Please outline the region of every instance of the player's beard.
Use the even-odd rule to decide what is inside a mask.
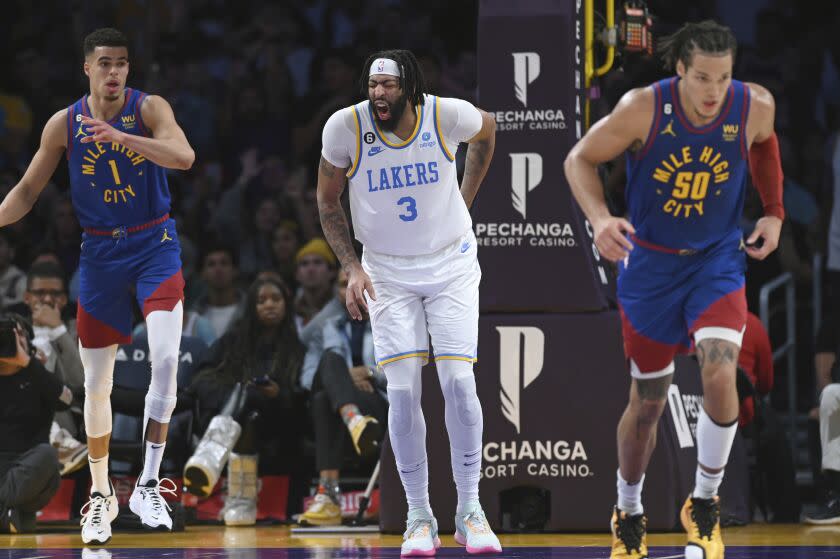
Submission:
[[[388,104],[389,110],[389,118],[386,120],[381,120],[377,110],[373,107],[373,114],[379,128],[385,131],[392,132],[395,130],[407,106],[407,94],[403,93],[393,104],[383,99]],[[372,106],[374,102],[371,98],[370,103],[371,101]]]

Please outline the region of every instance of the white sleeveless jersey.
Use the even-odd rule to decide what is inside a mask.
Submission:
[[[415,128],[408,140],[393,142],[378,129],[369,101],[364,101],[352,107],[356,131],[356,147],[347,175],[349,180],[351,213],[355,236],[366,248],[376,252],[394,255],[419,255],[432,253],[460,239],[472,226],[471,217],[460,193],[454,157],[441,134],[438,111],[439,101],[437,96],[425,95],[425,104],[417,108],[418,116]]]

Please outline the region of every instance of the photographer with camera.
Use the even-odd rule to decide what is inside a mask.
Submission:
[[[84,389],[84,371],[79,352],[75,320],[65,320],[62,315],[68,303],[67,288],[64,273],[59,264],[49,261],[41,261],[33,264],[27,274],[24,302],[30,314],[34,333],[33,345],[47,370],[55,375],[62,382],[78,393]],[[76,439],[84,433],[81,424],[81,409],[77,415],[70,410],[56,413],[50,433],[50,442],[58,451],[62,475],[72,473],[86,464],[87,446]]]
[[[60,483],[59,464],[56,450],[49,444],[49,433],[55,411],[67,410],[73,401],[73,393],[53,374],[48,372],[38,359],[34,359],[33,331],[22,317],[9,313],[0,316],[0,532],[9,533],[32,532],[35,528],[36,512],[46,505],[59,488]]]

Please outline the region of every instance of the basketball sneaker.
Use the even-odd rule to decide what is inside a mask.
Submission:
[[[356,416],[348,426],[354,447],[358,455],[364,457],[371,456],[379,451],[379,444],[382,437],[382,429],[378,421],[373,416]]]
[[[342,520],[341,509],[326,493],[318,493],[306,511],[300,516],[300,523],[310,525],[319,526],[340,525]]]
[[[82,528],[81,535],[83,543],[106,544],[112,537],[111,524],[117,517],[119,508],[113,485],[109,479],[110,495],[105,496],[97,492],[91,494],[88,501],[80,511],[82,516],[80,524]]]
[[[689,495],[681,511],[681,522],[688,535],[685,551],[685,559],[724,559],[724,546],[720,530],[720,500],[718,496],[708,499],[696,498]]]
[[[88,458],[87,446],[74,438],[66,429],[62,428],[54,421],[52,424],[50,434],[50,444],[57,450],[60,467],[60,475],[65,476],[78,470],[87,464],[87,456]]]
[[[422,509],[417,509],[408,512],[407,528],[404,534],[404,541],[401,547],[401,557],[420,556],[434,556],[441,543],[438,534],[438,527],[436,519],[432,516],[431,511]]]
[[[169,514],[171,508],[160,493],[168,493],[176,496],[176,487],[174,482],[166,477],[159,480],[150,479],[144,485],[136,485],[129,501],[129,507],[140,519],[143,526],[152,529],[172,530],[172,520]],[[162,484],[167,481],[171,486]]]
[[[456,513],[455,520],[456,528],[454,538],[457,543],[465,545],[468,554],[493,553],[500,553],[502,548],[497,537],[493,532],[478,501],[473,501],[460,514]]]
[[[647,518],[642,514],[630,515],[615,506],[611,521],[611,529],[613,537],[610,559],[648,559],[648,554],[646,539],[646,528]]]
[[[840,524],[840,494],[830,491],[824,501],[815,513],[805,515],[804,522],[810,524],[819,525]]]

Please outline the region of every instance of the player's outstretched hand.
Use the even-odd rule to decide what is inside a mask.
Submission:
[[[106,122],[88,117],[82,116],[82,123],[84,131],[87,135],[81,139],[81,143],[100,142],[111,142],[122,143],[123,132],[118,131]]]
[[[365,298],[365,291],[372,300],[376,299],[371,279],[361,266],[357,265],[348,272],[348,284],[346,292],[346,305],[351,317],[355,320],[362,320],[363,314],[368,312],[367,302]]]
[[[611,261],[616,262],[625,258],[634,247],[627,237],[627,234],[635,234],[635,230],[631,223],[623,218],[610,216],[597,222],[593,223],[595,242],[597,248],[601,255]]]
[[[759,260],[763,260],[778,247],[779,240],[782,224],[782,220],[777,217],[771,216],[765,216],[758,220],[754,230],[747,240],[745,250],[748,255],[753,258]]]

